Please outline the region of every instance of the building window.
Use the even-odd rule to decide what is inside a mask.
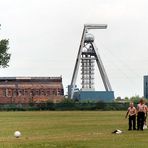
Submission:
[[[61,95],[62,93],[61,94],[61,90],[62,89],[58,88],[57,95]]]
[[[22,90],[18,90],[18,96],[20,96],[24,95],[24,91]]]
[[[52,95],[57,95],[57,90],[55,89],[52,90]]]
[[[13,92],[13,97],[16,97],[18,94],[16,89],[14,89]]]
[[[6,97],[6,89],[3,89],[3,97]]]
[[[47,95],[50,96],[50,90],[47,90]]]
[[[12,90],[7,88],[5,90],[6,94],[4,95],[7,97],[12,97]]]
[[[29,95],[28,90],[24,90],[24,95],[27,96]]]
[[[35,91],[33,90],[32,89],[30,93],[32,97],[33,96],[35,95]]]
[[[40,92],[40,95],[45,95],[45,93],[46,95],[45,90],[42,89]]]
[[[36,90],[35,93],[35,95],[40,95],[40,94],[39,90]]]

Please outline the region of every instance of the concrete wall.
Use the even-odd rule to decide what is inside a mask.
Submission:
[[[114,100],[114,92],[112,91],[77,91],[79,92],[75,92],[74,97],[74,98],[82,101],[86,100],[93,101],[97,101],[110,102]]]

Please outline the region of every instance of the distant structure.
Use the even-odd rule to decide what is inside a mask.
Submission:
[[[148,100],[148,75],[145,75],[144,78],[144,98],[147,98]]]
[[[94,36],[91,33],[87,32],[91,29],[106,29],[107,27],[107,25],[99,24],[101,25],[87,24],[83,26],[84,27],[81,40],[79,49],[76,61],[72,78],[71,83],[68,87],[68,97],[72,99],[85,100],[93,100],[97,101],[99,100],[106,101],[110,101],[114,99],[114,92],[113,92],[107,75],[101,59],[96,45],[95,44],[94,40],[95,40]],[[106,91],[95,91],[94,82],[94,65],[95,61],[96,61],[102,80]],[[81,62],[81,82],[82,88],[79,90],[76,86],[76,81],[80,64]]]
[[[0,77],[0,103],[3,104],[15,104],[28,103],[38,103],[50,101],[51,102],[60,102],[64,97],[64,93],[62,81],[62,77]]]

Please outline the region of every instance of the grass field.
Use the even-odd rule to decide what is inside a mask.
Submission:
[[[124,118],[126,111],[61,111],[63,112],[57,111],[53,112],[49,111],[38,111],[34,112],[0,112],[0,148],[148,148],[148,129],[141,131],[128,131],[127,123],[128,121]],[[124,131],[124,133],[119,135],[114,134],[110,133],[117,128]],[[13,135],[16,130],[21,131],[22,135],[20,138],[15,138]]]

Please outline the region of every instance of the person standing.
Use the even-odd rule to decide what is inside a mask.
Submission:
[[[130,102],[130,106],[129,106],[125,117],[126,119],[129,114],[129,119],[128,117],[129,121],[128,119],[129,126],[128,130],[133,130],[131,129],[136,130],[136,114],[137,112],[135,106],[134,108],[134,103],[132,102]]]
[[[143,129],[147,129],[147,124],[146,119],[147,121],[147,114],[148,108],[146,104],[145,105],[145,111],[144,124]]]
[[[137,118],[137,130],[142,130],[143,131],[144,122],[145,118],[146,109],[145,104],[143,99],[140,99],[139,104],[137,106],[137,113],[138,111]]]

